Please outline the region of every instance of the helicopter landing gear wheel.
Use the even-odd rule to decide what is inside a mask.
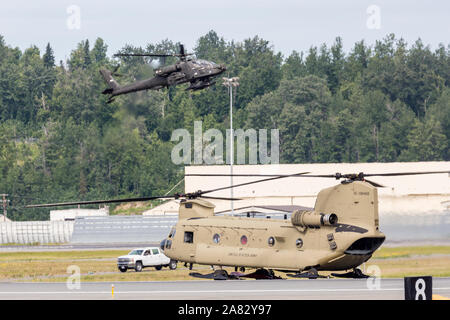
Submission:
[[[175,260],[170,260],[169,266],[170,270],[175,270],[177,267],[177,261]]]
[[[220,280],[239,279],[233,275],[229,275],[226,270],[219,269],[209,274],[202,274],[195,272],[188,274],[193,277],[207,279]]]
[[[252,278],[258,280],[265,280],[282,279],[282,278],[275,275],[272,269],[269,270],[261,268],[262,269],[258,269],[254,272],[249,274],[241,274],[239,273],[231,274],[239,278]]]
[[[293,274],[287,274],[287,276],[295,278],[304,278],[311,279],[324,278],[328,278],[324,276],[318,274],[318,272],[315,268],[311,268],[307,270],[307,271],[299,273]]]
[[[331,275],[335,277],[345,278],[360,279],[365,279],[370,277],[362,272],[359,268],[354,268],[353,271],[342,274],[332,273]]]

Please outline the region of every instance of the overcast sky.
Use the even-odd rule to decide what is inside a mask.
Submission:
[[[48,41],[53,47],[57,61],[68,58],[71,52],[81,40],[88,39],[92,44],[98,36],[103,38],[109,47],[108,54],[111,55],[126,44],[142,46],[150,42],[157,42],[166,38],[184,43],[188,50],[192,50],[198,38],[213,29],[228,41],[239,41],[256,35],[270,42],[276,51],[281,51],[286,58],[293,50],[306,51],[312,45],[318,46],[323,43],[332,44],[337,35],[343,38],[345,51],[349,51],[355,42],[364,39],[369,45],[391,33],[395,33],[397,37],[402,37],[410,44],[420,37],[425,44],[429,44],[434,50],[440,42],[449,45],[450,25],[450,1],[388,0],[353,0],[319,0],[313,1],[291,0],[228,0],[224,1],[210,0],[169,0],[163,1],[141,0],[23,0],[5,1],[0,2],[0,32],[8,45],[22,49],[35,45],[43,51]]]

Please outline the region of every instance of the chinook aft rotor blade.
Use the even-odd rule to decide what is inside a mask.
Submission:
[[[390,173],[372,174],[364,174],[364,176],[397,176],[414,175],[433,174],[450,173],[450,171],[430,171],[426,172],[410,172],[394,173]]]
[[[355,174],[343,174],[339,173],[322,175],[312,175],[305,173],[283,175],[265,174],[185,174],[185,176],[222,177],[274,177],[270,178],[247,183],[236,185],[237,186],[272,180],[289,177],[295,177],[332,178],[337,179],[335,180],[346,179],[352,181],[365,181],[376,187],[385,187],[385,186],[370,180],[365,179],[365,177],[378,176],[386,176],[390,177],[397,176],[418,175],[431,174],[435,174],[450,173],[450,171],[428,171],[424,172],[407,172],[385,173],[378,173],[366,174],[362,172]],[[212,191],[222,190],[227,188],[236,187],[231,185],[230,187],[220,188]]]
[[[285,178],[288,177],[293,177],[304,174],[308,173],[309,172],[305,172],[303,173],[298,173],[290,175],[282,176],[277,176],[270,178],[253,181],[248,182],[234,185],[219,188],[203,191],[197,191],[202,195],[208,193],[234,188],[246,185],[254,184],[262,182],[268,181]]]
[[[385,188],[386,187],[382,185],[370,180],[366,179],[364,179],[364,181],[370,184],[375,187]]]
[[[210,199],[221,200],[225,200],[232,201],[230,200],[237,201],[241,200],[243,199],[236,198],[232,198],[218,197],[202,196],[199,197],[201,198]]]
[[[322,175],[323,174],[316,175],[312,175],[300,173],[296,174],[285,174],[281,175],[273,174],[185,174],[185,176],[192,176],[215,177],[268,177],[280,177],[278,178],[287,177],[306,177],[329,178],[333,178],[337,179],[346,178],[360,177],[379,176],[397,176],[416,175],[433,174],[450,173],[450,171],[431,171],[427,172],[417,172],[385,173],[381,173],[367,174],[363,173],[355,174],[343,174],[339,173]]]

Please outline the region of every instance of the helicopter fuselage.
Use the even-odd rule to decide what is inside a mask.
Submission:
[[[202,200],[186,200],[180,204],[179,221],[162,245],[165,254],[172,259],[185,262],[208,265],[261,268],[285,271],[299,271],[311,269],[335,271],[353,269],[370,259],[374,251],[381,245],[385,237],[378,229],[378,208],[376,188],[365,182],[356,181],[322,190],[318,195],[314,211],[299,211],[293,212],[290,220],[252,218],[214,215],[212,203]],[[335,215],[338,220],[330,221],[330,215]]]
[[[219,65],[213,62],[199,59],[193,60],[178,61],[176,64],[160,68],[155,70],[155,77],[138,81],[128,85],[120,86],[115,81],[112,76],[112,73],[107,70],[100,70],[101,73],[109,87],[109,88],[102,92],[110,95],[110,100],[116,96],[133,92],[152,89],[152,90],[156,90],[167,87],[184,83],[190,82],[190,86],[185,90],[197,90],[205,88],[215,83],[212,79],[225,71],[226,67],[223,65]]]

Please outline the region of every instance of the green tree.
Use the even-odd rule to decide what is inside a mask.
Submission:
[[[44,55],[43,56],[43,62],[45,67],[48,68],[53,68],[55,65],[55,60],[53,50],[50,45],[50,43],[48,43],[46,47],[46,50]]]
[[[408,137],[407,149],[402,152],[399,158],[404,161],[434,161],[443,159],[444,155],[447,151],[448,145],[448,141],[446,137],[443,133],[439,121],[431,117],[423,122],[416,119]]]

